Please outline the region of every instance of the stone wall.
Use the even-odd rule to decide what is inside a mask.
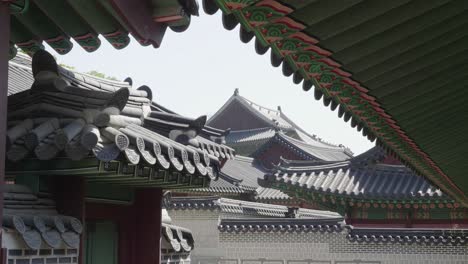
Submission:
[[[186,227],[192,230],[195,240],[195,249],[192,253],[192,264],[301,264],[324,263],[336,264],[353,263],[365,263],[369,264],[380,263],[419,263],[423,264],[436,263],[468,263],[468,245],[434,245],[366,243],[351,242],[346,238],[347,230],[337,233],[321,232],[297,233],[279,232],[261,233],[255,232],[237,233],[219,232],[217,227],[220,216],[220,212],[216,210],[171,210],[169,212],[174,224]],[[224,213],[222,217],[229,217]]]

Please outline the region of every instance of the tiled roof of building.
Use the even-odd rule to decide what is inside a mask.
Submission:
[[[11,161],[18,161],[28,157],[31,153],[40,160],[51,160],[61,153],[72,160],[86,159],[91,152],[99,161],[110,162],[123,155],[129,164],[156,164],[165,169],[171,168],[177,171],[216,178],[220,160],[233,158],[235,154],[232,149],[222,144],[222,139],[210,137],[220,143],[203,138],[197,134],[204,128],[206,118],[191,119],[174,114],[152,111],[151,106],[152,93],[148,87],[141,87],[137,89],[131,89],[130,82],[119,82],[100,78],[67,70],[58,66],[52,56],[44,51],[37,51],[33,58],[32,68],[28,68],[29,59],[20,56],[10,63],[10,68],[26,70],[34,80],[33,85],[17,88],[21,85],[26,85],[21,75],[12,75],[10,79],[13,86],[8,102],[7,158]],[[158,121],[150,120],[157,115]]]
[[[228,101],[208,120],[208,124],[216,123],[215,120],[220,117],[230,104],[238,103],[244,106],[251,113],[263,121],[264,128],[253,127],[250,129],[239,130],[234,129],[226,138],[226,143],[231,144],[253,141],[261,141],[274,136],[274,130],[280,130],[297,138],[297,140],[307,143],[309,145],[318,147],[329,148],[339,147],[345,149],[352,157],[352,152],[341,145],[336,145],[323,140],[314,135],[311,135],[296,124],[282,112],[280,107],[276,110],[259,105],[240,95],[237,88],[234,95],[230,97]],[[238,116],[239,120],[244,117]]]
[[[202,210],[211,209],[209,210],[217,209],[224,213],[229,217],[229,215],[242,215],[252,217],[277,217],[284,218],[291,212],[291,208],[281,205],[276,205],[238,200],[225,198],[221,198],[214,196],[210,196],[206,197],[172,197],[168,203],[168,209],[174,209],[178,210],[183,209]],[[317,210],[302,208],[298,208],[294,214],[295,218],[320,219],[339,218],[343,219],[340,214],[334,212]]]
[[[468,241],[468,230],[464,229],[431,229],[409,228],[355,228],[351,228],[347,237],[352,242],[379,243],[393,243],[410,244],[414,243],[419,244],[429,244],[433,245],[444,244],[451,244],[455,245],[460,244],[466,244]]]
[[[439,189],[433,186],[424,178],[416,175],[403,165],[391,165],[379,162],[375,163],[379,158],[383,152],[376,147],[364,153],[347,161],[333,162],[307,161],[283,161],[277,168],[276,172],[265,177],[267,183],[278,183],[318,192],[330,193],[338,195],[354,197],[359,197],[363,199],[411,199],[420,197],[429,198],[439,198],[445,196]]]
[[[30,89],[34,81],[32,74],[31,67],[31,58],[24,54],[20,53],[15,57],[9,61],[8,82],[8,96]]]
[[[226,177],[221,176],[215,181],[211,181],[209,187],[202,188],[198,188],[187,190],[186,192],[193,193],[202,193],[212,195],[238,195],[246,193],[250,193],[252,192],[250,188],[243,188],[243,186],[239,186],[237,182],[229,181],[231,180],[224,178]],[[185,192],[185,191],[184,190],[180,192]]]
[[[307,232],[342,232],[344,225],[343,218],[313,219],[278,218],[262,219],[263,218],[255,219],[250,218],[248,219],[221,219],[218,228],[221,232]]]
[[[287,135],[281,131],[277,131],[274,137],[273,137],[253,154],[251,155],[255,156],[265,151],[273,144],[277,143],[282,144],[291,149],[299,155],[306,159],[314,160],[333,161],[341,161],[349,159],[352,157],[352,153],[347,149],[341,146],[319,145],[317,144],[313,145],[299,140]]]
[[[255,188],[259,186],[258,179],[264,178],[263,177],[267,170],[260,165],[256,163],[253,158],[245,157],[241,156],[237,156],[233,159],[225,162],[225,163],[221,170],[221,174],[225,175],[231,178],[239,180],[241,185]]]
[[[261,128],[246,130],[239,130],[231,131],[227,137],[226,138],[226,144],[230,145],[240,143],[249,142],[247,143],[256,142],[264,143],[267,141],[271,138],[275,136],[276,132],[275,129],[268,127],[264,127],[266,128]]]
[[[191,230],[183,227],[177,226],[172,224],[172,220],[168,214],[166,209],[162,209],[162,235],[164,239],[162,242],[162,247],[171,249],[175,252],[184,252],[187,254],[191,252],[194,248],[194,239]],[[165,246],[167,245],[170,246],[170,247]]]
[[[70,216],[61,215],[56,208],[55,203],[52,199],[39,197],[35,194],[26,186],[9,184],[2,185],[4,189],[3,220],[3,232],[15,231],[22,237],[27,247],[37,250],[45,245],[52,248],[65,247],[78,248],[80,241],[80,235],[83,229],[82,225],[78,219]]]
[[[253,158],[245,157],[237,155],[234,159],[227,160],[221,169],[218,180],[216,181],[211,181],[209,187],[205,188],[190,189],[189,193],[202,193],[214,195],[220,195],[224,194],[228,195],[247,194],[251,194],[255,200],[261,200],[265,202],[272,201],[282,201],[290,199],[290,196],[279,190],[261,187],[258,182],[259,179],[263,179],[265,174],[267,173],[267,170],[255,162]]]
[[[255,200],[263,202],[274,201],[278,201],[291,199],[291,197],[287,194],[280,190],[275,189],[271,188],[265,188],[260,186],[255,190],[256,194],[254,198]]]

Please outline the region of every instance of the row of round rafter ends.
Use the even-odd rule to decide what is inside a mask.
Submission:
[[[290,232],[288,233],[297,232],[306,232],[304,233],[313,232],[330,232],[340,232],[343,230],[343,226],[339,224],[326,224],[304,225],[297,225],[284,223],[284,224],[246,225],[242,224],[238,225],[219,225],[218,228],[221,232],[234,232],[238,233],[255,232],[283,232],[281,233]]]
[[[7,158],[12,161],[18,161],[27,157],[33,151],[39,160],[50,160],[57,156],[60,152],[64,151],[67,157],[73,160],[80,160],[87,157],[91,151],[97,159],[106,162],[119,159],[121,154],[132,164],[138,164],[142,160],[149,165],[157,164],[167,170],[171,166],[178,171],[184,170],[191,174],[197,173],[215,178],[217,174],[218,159],[200,149],[182,145],[152,131],[130,122],[129,117],[118,115],[107,116],[106,108],[102,111],[85,109],[80,117],[66,119],[50,118],[26,119],[8,130],[7,135]],[[100,116],[103,112],[106,117],[106,122],[102,121]]]
[[[344,118],[345,122],[351,121],[351,126],[356,128],[371,141],[377,140],[377,144],[383,147],[390,154],[407,166],[417,174],[428,176],[437,186],[445,186],[442,182],[448,178],[440,168],[405,133],[372,96],[368,95],[368,90],[355,81],[351,79],[351,74],[341,69],[341,65],[331,58],[332,53],[316,45],[319,41],[302,31],[306,26],[286,16],[294,10],[276,1],[267,1],[253,0],[249,1],[219,0],[203,0],[205,13],[214,14],[219,9],[223,10],[222,19],[225,29],[232,30],[240,23],[240,38],[245,44],[255,37],[255,49],[258,54],[265,54],[271,47],[271,62],[274,67],[282,66],[283,74],[288,77],[292,75],[294,83],[298,84],[302,81],[303,90],[307,91],[314,87],[314,95],[317,100],[323,99],[324,106],[330,106],[332,110],[338,109],[338,116]],[[457,186],[453,185],[452,188],[444,188],[447,193],[458,197],[461,192]]]
[[[57,65],[53,57],[44,50],[36,53],[33,59],[33,73],[35,81],[30,93],[40,93],[42,101],[48,98],[47,91],[56,91],[62,97],[67,95],[66,91],[73,90],[74,94],[80,95],[90,93],[103,101],[101,107],[91,108],[67,108],[53,102],[45,104],[38,104],[33,101],[31,110],[23,105],[20,110],[28,113],[21,115],[16,115],[16,120],[9,122],[9,128],[7,132],[7,156],[9,160],[16,161],[24,159],[33,151],[40,160],[49,160],[55,157],[62,151],[72,160],[80,160],[87,157],[91,151],[98,160],[105,161],[111,161],[123,156],[132,164],[137,164],[142,160],[149,165],[158,164],[166,170],[171,166],[178,171],[184,170],[190,174],[196,173],[216,178],[219,164],[219,159],[201,149],[183,145],[148,129],[142,127],[142,118],[127,116],[121,114],[128,101],[130,93],[129,88],[122,88],[113,93],[91,91],[68,85],[59,75]],[[33,111],[36,118],[22,119]]]
[[[352,234],[352,233],[347,235],[347,239],[351,242],[364,243],[398,243],[403,245],[407,244],[408,245],[416,243],[417,244],[431,244],[429,245],[440,244],[465,245],[468,241],[468,237],[461,235],[455,236],[457,235],[438,235],[440,236],[430,234],[426,235],[401,235],[397,234],[391,235],[370,235]]]

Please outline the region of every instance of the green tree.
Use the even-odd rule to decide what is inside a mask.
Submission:
[[[74,68],[76,67],[71,66],[61,63],[58,65],[60,66],[67,69],[72,70],[76,69]]]
[[[110,76],[107,76],[103,73],[99,72],[95,70],[91,70],[93,71],[87,72],[87,74],[95,76],[101,78],[111,80],[118,81],[118,79],[114,77]]]

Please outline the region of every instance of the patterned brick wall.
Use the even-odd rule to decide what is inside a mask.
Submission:
[[[422,264],[437,263],[468,263],[468,246],[402,244],[387,244],[350,242],[346,238],[347,230],[337,233],[320,232],[300,233],[250,233],[236,233],[218,232],[217,225],[220,217],[219,211],[191,210],[174,210],[169,212],[174,224],[183,226],[192,230],[195,240],[195,249],[192,253],[192,264],[300,264],[323,263],[337,264],[352,263],[364,263],[368,264],[381,263],[389,264],[406,263],[418,263]],[[229,217],[224,213],[222,217]]]

